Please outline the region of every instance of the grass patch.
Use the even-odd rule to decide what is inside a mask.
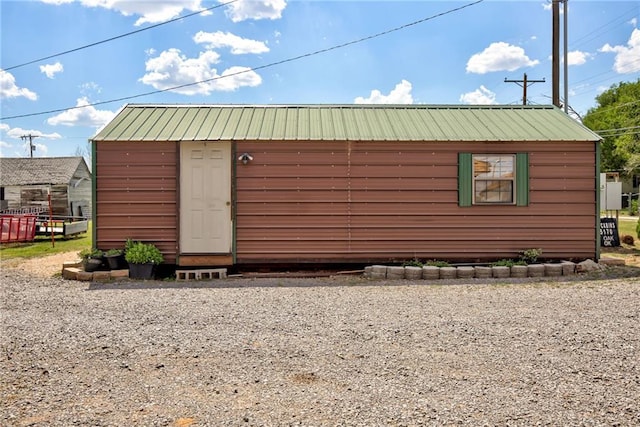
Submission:
[[[634,246],[632,247],[639,248],[640,238],[637,237],[636,228],[637,220],[624,220],[620,219],[618,222],[618,230],[620,238],[624,235],[631,235],[634,239]]]
[[[17,243],[4,244],[0,245],[0,259],[31,258],[42,257],[67,252],[75,251],[79,252],[82,250],[92,246],[92,240],[91,225],[89,223],[88,232],[75,237],[64,238],[60,236],[56,236],[55,241],[55,246],[52,247],[51,236],[36,236],[33,242]]]

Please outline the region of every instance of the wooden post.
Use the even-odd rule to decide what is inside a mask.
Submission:
[[[55,241],[53,225],[52,212],[51,191],[50,187],[48,190],[48,196],[49,216],[49,224],[51,231],[51,237],[52,247],[55,247]]]

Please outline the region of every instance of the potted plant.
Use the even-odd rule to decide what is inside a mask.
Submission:
[[[105,252],[104,256],[109,266],[112,270],[118,269],[122,263],[121,261],[123,255],[123,251],[119,249],[110,249]]]
[[[127,246],[125,255],[125,259],[129,264],[129,277],[136,279],[152,279],[154,267],[163,262],[164,259],[162,254],[158,248],[153,244],[140,242],[133,242]]]
[[[103,258],[104,254],[101,250],[93,248],[88,248],[83,250],[78,254],[82,259],[83,267],[84,271],[89,272],[97,271],[102,265],[104,260]]]

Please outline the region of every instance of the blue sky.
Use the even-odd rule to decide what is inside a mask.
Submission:
[[[36,156],[69,156],[88,150],[87,140],[126,103],[237,104],[341,104],[366,103],[423,104],[521,104],[522,87],[503,80],[546,79],[528,87],[528,99],[531,104],[551,104],[551,78],[552,20],[550,0],[460,2],[456,1],[363,1],[239,0],[233,1],[181,0],[0,0],[1,51],[0,72],[0,157],[21,157],[30,155],[22,135],[35,135]],[[569,106],[582,115],[595,105],[595,97],[613,84],[640,79],[640,2],[568,0]],[[22,64],[136,31],[134,34],[26,65]],[[216,6],[212,10],[159,26],[166,21]]]

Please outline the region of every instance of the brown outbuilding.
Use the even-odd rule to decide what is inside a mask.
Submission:
[[[127,238],[157,244],[168,262],[183,266],[204,266],[267,263],[366,263],[412,260],[486,261],[516,257],[525,249],[538,248],[550,259],[597,259],[599,254],[599,136],[551,106],[313,105],[127,105],[91,140],[93,149],[94,209],[93,223],[96,246],[102,249],[122,247]]]

